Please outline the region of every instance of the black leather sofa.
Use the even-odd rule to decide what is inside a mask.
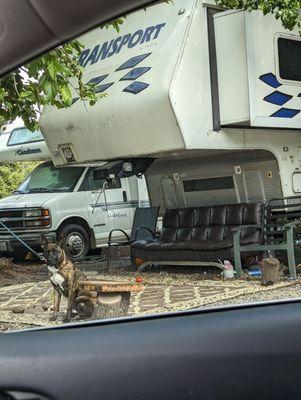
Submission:
[[[253,204],[236,204],[217,206],[200,207],[179,209],[166,209],[163,216],[162,230],[159,236],[148,240],[138,240],[132,244],[132,254],[133,260],[138,259],[145,261],[140,267],[140,271],[144,266],[151,264],[194,265],[218,265],[219,260],[233,259],[233,229],[238,226],[249,225],[241,231],[241,244],[260,244],[262,240],[262,230],[257,227],[250,227],[250,225],[263,225],[264,207],[262,203],[255,203]]]

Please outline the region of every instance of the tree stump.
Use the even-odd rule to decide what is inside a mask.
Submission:
[[[272,285],[278,282],[279,280],[279,272],[280,262],[278,259],[270,257],[271,258],[267,258],[263,259],[261,268],[262,272],[262,285],[265,286]]]
[[[114,292],[112,293],[98,293],[96,303],[94,309],[93,318],[97,319],[112,318],[126,316],[128,312],[130,302],[130,298],[131,292]]]
[[[131,292],[139,292],[144,290],[144,286],[140,283],[135,282],[119,281],[91,280],[93,281],[78,281],[78,293],[75,302],[75,308],[80,318],[86,318],[99,319],[121,317],[127,315],[130,303]]]

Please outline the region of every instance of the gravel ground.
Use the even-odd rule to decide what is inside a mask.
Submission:
[[[10,330],[20,330],[25,329],[34,328],[37,326],[35,325],[26,324],[18,323],[10,323],[0,322],[0,333],[1,331],[4,332]]]
[[[295,298],[301,298],[301,285],[300,283],[290,287],[280,288],[273,290],[272,287],[269,291],[263,292],[259,292],[249,295],[244,295],[222,301],[220,301],[206,305],[205,308],[212,307],[224,306],[229,305],[234,305],[252,303],[261,302],[277,300]]]
[[[295,282],[288,280],[286,276],[282,276],[278,285],[269,287],[260,286],[260,278],[251,278],[246,274],[239,280],[223,281],[219,270],[215,268],[171,267],[149,268],[139,274],[132,270],[128,258],[113,262],[110,271],[106,273],[106,263],[99,258],[92,258],[77,265],[90,279],[127,280],[133,281],[137,276],[142,277],[144,286],[149,288],[156,287],[160,291],[164,290],[164,307],[159,306],[133,313],[137,315],[182,310],[259,302],[301,297],[301,274]],[[10,291],[16,285],[43,281],[48,280],[47,270],[42,264],[32,261],[16,266],[6,259],[0,259],[0,287],[5,291],[7,286]],[[3,315],[9,311],[3,310],[0,320],[0,331],[16,330],[34,327],[32,318],[26,319],[26,314]],[[185,290],[191,293],[196,293],[196,296],[188,298],[179,294]],[[181,299],[176,301],[169,296],[176,290]],[[145,294],[146,298],[153,295]]]

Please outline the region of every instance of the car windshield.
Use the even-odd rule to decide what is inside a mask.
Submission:
[[[128,316],[137,316],[298,297],[301,291],[301,42],[298,30],[285,32],[273,16],[225,10],[220,3],[249,3],[218,0],[219,6],[210,1],[180,0],[158,1],[108,22],[18,68],[0,83],[0,128],[18,115],[22,120],[6,129],[10,134],[0,134],[0,314],[4,315],[0,330],[22,327],[58,325],[62,323]],[[53,268],[62,253],[70,262],[70,276],[60,276]],[[43,256],[40,263],[28,257],[26,243]],[[34,266],[20,274],[14,262]],[[14,271],[11,277],[1,266],[1,258],[8,271]],[[6,223],[13,233],[8,234],[2,224]],[[16,243],[14,232],[24,243]]]
[[[78,180],[83,170],[83,167],[76,167],[56,168],[51,162],[46,164],[42,164],[32,171],[32,172],[19,187],[14,193],[33,193],[56,192],[65,192],[72,191]]]

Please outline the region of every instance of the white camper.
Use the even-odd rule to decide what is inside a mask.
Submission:
[[[24,127],[16,128],[9,132],[0,132],[0,163],[10,162],[29,161],[38,161],[48,159],[50,159],[49,151],[41,131],[36,131],[32,132]]]
[[[274,197],[297,196],[301,191],[301,42],[297,31],[288,32],[271,16],[263,16],[260,12],[224,11],[200,0],[175,0],[171,3],[159,2],[128,15],[118,33],[111,28],[106,30],[95,29],[79,38],[85,47],[79,59],[80,64],[85,68],[84,77],[86,81],[97,83],[97,92],[106,92],[108,96],[94,106],[83,105],[74,94],[74,103],[68,111],[47,108],[41,118],[41,126],[52,156],[56,165],[86,162],[101,159],[107,160],[128,157],[151,157],[155,159],[146,174],[152,204],[172,207],[246,201],[264,201]]]
[[[65,246],[68,256],[73,259],[78,259],[86,255],[89,250],[106,246],[110,230],[118,228],[130,233],[135,207],[143,207],[148,205],[148,196],[144,179],[141,174],[144,165],[139,160],[139,167],[132,163],[119,161],[110,163],[100,162],[88,165],[57,167],[49,160],[40,164],[29,174],[21,185],[9,196],[0,200],[0,219],[29,246],[36,250],[40,249],[42,234],[54,242],[58,236],[63,235],[65,240]],[[0,162],[28,161],[49,159],[49,152],[40,131],[31,132],[24,128],[19,128],[7,133],[1,133],[0,138]],[[0,253],[8,253],[18,259],[22,259],[27,253],[27,249],[7,231],[1,226],[0,233]]]

